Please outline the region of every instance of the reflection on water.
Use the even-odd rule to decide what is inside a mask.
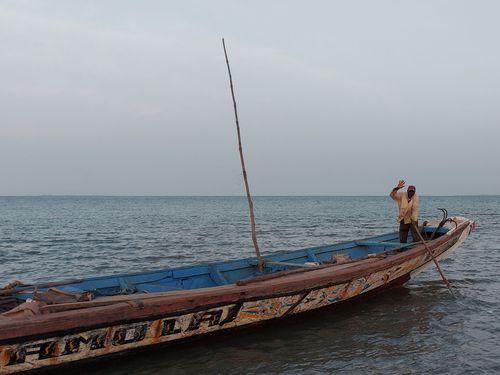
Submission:
[[[451,259],[443,262],[443,269],[458,293],[454,299],[442,285],[438,274],[431,268],[409,284],[366,301],[324,309],[252,329],[246,329],[182,345],[170,346],[133,356],[125,355],[114,361],[103,361],[75,368],[71,372],[106,374],[197,373],[355,373],[366,372],[390,374],[413,373],[500,373],[500,273],[498,265],[500,258],[500,197],[423,197],[422,217],[429,218],[436,215],[435,207],[447,207],[451,213],[479,219],[479,228]],[[38,197],[34,198],[0,198],[1,255],[0,282],[4,283],[14,278],[28,281],[135,271],[220,259],[231,259],[252,255],[244,198],[174,198]],[[260,242],[266,252],[336,242],[350,238],[365,237],[394,229],[395,206],[387,197],[320,197],[268,198],[258,197],[256,203]]]

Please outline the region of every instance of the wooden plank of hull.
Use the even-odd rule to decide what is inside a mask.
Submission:
[[[327,269],[292,275],[281,280],[272,280],[241,287],[235,285],[210,288],[212,293],[195,292],[187,298],[174,292],[169,299],[149,300],[142,303],[136,302],[134,307],[122,301],[116,305],[62,313],[51,314],[17,322],[13,321],[0,328],[0,375],[67,363],[157,344],[177,341],[186,338],[262,322],[347,301],[388,286],[398,280],[408,280],[411,272],[431,261],[425,250],[417,248],[384,260],[380,260],[357,268],[341,270],[333,274]],[[463,225],[446,238],[433,241],[432,250],[438,255],[453,247],[468,225]],[[50,316],[57,321],[45,321]],[[223,293],[213,295],[220,288]],[[297,283],[301,283],[301,288],[297,290]]]

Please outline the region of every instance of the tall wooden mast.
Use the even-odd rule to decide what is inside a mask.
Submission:
[[[240,127],[234,90],[231,71],[229,62],[225,42],[223,37],[222,41],[225,57],[229,78],[230,88],[232,97],[237,133],[238,144],[242,171],[245,189],[249,208],[251,229],[251,234],[253,243],[258,261],[259,269],[262,269],[263,263],[257,239],[256,230],[255,218],[253,206],[253,202],[250,191],[247,175],[242,147]]]

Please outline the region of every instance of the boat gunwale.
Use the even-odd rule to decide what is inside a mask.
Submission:
[[[224,261],[221,260],[204,263],[186,265],[170,268],[159,268],[155,270],[133,273],[125,273],[103,276],[96,276],[85,278],[78,278],[56,281],[53,283],[47,283],[56,286],[78,286],[78,284],[89,282],[116,280],[123,278],[131,278],[139,276],[149,276],[158,275],[159,279],[133,283],[138,285],[157,282],[168,278],[179,279],[184,277],[195,276],[210,275],[212,267],[220,272],[225,272],[245,269],[254,266],[257,258],[253,257],[232,259]],[[328,244],[324,244],[311,247],[307,247],[293,250],[279,250],[263,255],[264,261],[274,261],[276,257],[286,256],[281,261],[294,259],[298,257],[307,256],[311,252],[316,256],[328,252],[339,252],[360,246],[359,243],[390,236],[397,236],[397,232],[390,232],[374,236]],[[30,283],[21,285],[9,292],[12,294],[31,294],[32,290],[24,291],[27,289],[38,287],[38,291],[48,289],[48,287],[40,286],[45,284]],[[227,284],[210,286],[201,288],[183,289],[159,292],[153,292],[148,294],[160,293],[159,294],[190,291],[200,289],[206,289],[235,284],[228,282]],[[202,268],[206,267],[205,272],[198,272],[192,275],[174,275],[176,273],[196,268]],[[114,286],[119,286],[119,283],[107,286],[105,288],[111,288]],[[379,241],[381,245],[387,240]],[[451,231],[447,231],[444,235]]]

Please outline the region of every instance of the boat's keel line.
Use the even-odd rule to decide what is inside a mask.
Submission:
[[[0,346],[0,373],[9,373],[28,370],[46,366],[56,365],[150,345],[178,340],[189,337],[227,329],[307,311],[350,299],[378,288],[382,288],[392,281],[407,275],[427,261],[425,254],[392,267],[349,282],[286,296],[282,296],[221,306],[197,312],[136,323],[122,324],[63,336],[25,342],[25,343]]]

